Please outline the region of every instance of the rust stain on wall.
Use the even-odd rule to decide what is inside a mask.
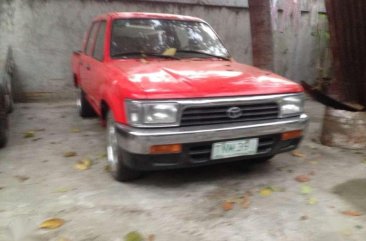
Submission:
[[[331,41],[334,62],[335,74],[335,79],[333,83],[333,88],[338,96],[344,100],[352,102],[356,102],[366,106],[366,0],[326,0],[326,6],[328,14],[330,27]]]

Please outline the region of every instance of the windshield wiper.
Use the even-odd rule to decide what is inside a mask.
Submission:
[[[230,59],[229,57],[221,56],[216,55],[208,53],[203,51],[191,50],[178,50],[175,52],[180,53],[178,52],[185,53],[189,53],[200,54],[210,56],[212,57],[221,59],[229,61]]]
[[[122,53],[117,53],[110,56],[114,58],[119,57],[125,57],[130,56],[137,55],[143,58],[147,56],[160,58],[173,59],[179,60],[180,58],[175,56],[159,54],[160,53],[155,53],[137,52],[126,52]]]

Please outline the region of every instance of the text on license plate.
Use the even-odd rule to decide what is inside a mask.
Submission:
[[[258,138],[251,138],[253,139],[239,140],[235,141],[221,142],[215,143],[212,145],[211,158],[212,160],[219,159],[234,157],[250,155],[253,155],[257,153],[258,143]]]

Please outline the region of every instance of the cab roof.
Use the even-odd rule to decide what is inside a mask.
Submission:
[[[98,16],[95,20],[104,19],[110,17],[113,19],[162,19],[175,20],[188,21],[205,22],[205,21],[199,18],[189,16],[181,15],[170,14],[158,13],[137,12],[136,12],[111,12]]]

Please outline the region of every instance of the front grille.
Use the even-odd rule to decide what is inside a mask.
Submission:
[[[184,109],[181,118],[181,126],[209,125],[212,124],[233,123],[240,122],[253,122],[258,121],[273,120],[278,118],[279,114],[279,108],[278,103],[272,102],[270,103],[244,104],[234,105],[236,104],[226,105],[210,106],[188,107]],[[228,110],[234,107],[238,107],[241,111],[241,116],[236,118],[230,118],[228,114]]]
[[[198,143],[193,145],[189,147],[188,152],[191,161],[197,163],[209,161],[211,158],[211,154],[212,146],[214,142],[209,142],[205,143]],[[257,153],[256,155],[260,155],[267,154],[271,152],[276,142],[276,140],[278,140],[277,136],[265,136],[267,137],[263,137],[259,138]]]

